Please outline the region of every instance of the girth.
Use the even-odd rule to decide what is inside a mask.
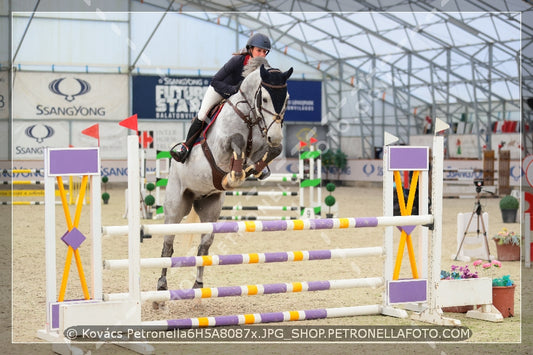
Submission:
[[[210,165],[212,172],[212,179],[214,187],[219,190],[223,191],[225,190],[222,185],[222,181],[224,177],[227,173],[218,166],[215,161],[214,158],[205,138],[203,138],[201,142],[201,146],[204,153]]]

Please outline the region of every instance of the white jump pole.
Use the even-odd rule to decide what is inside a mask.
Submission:
[[[140,302],[141,297],[140,290],[140,244],[138,241],[139,236],[137,231],[140,231],[140,185],[140,169],[138,155],[134,158],[128,158],[128,199],[129,203],[128,214],[129,241],[128,246],[129,272],[129,297],[130,301],[136,301]],[[129,135],[127,140],[128,154],[138,150],[138,136]]]
[[[342,218],[303,220],[284,220],[262,221],[235,221],[204,223],[155,224],[146,224],[142,225],[138,224],[139,228],[146,234],[155,235],[180,234],[196,233],[200,234],[211,233],[233,233],[256,232],[266,232],[300,230],[337,229],[383,227],[403,225],[424,225],[433,223],[433,215],[414,215],[412,216],[382,216],[378,217]],[[102,228],[103,234],[107,236],[122,236],[128,234],[128,226],[107,226]],[[139,238],[139,234],[135,237]]]

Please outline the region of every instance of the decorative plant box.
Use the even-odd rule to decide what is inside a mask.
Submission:
[[[437,305],[443,307],[492,304],[492,278],[473,278],[471,279],[443,280],[439,280],[437,286]]]

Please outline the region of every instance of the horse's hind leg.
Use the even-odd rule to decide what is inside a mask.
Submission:
[[[208,222],[216,222],[220,215],[225,194],[221,193],[217,194],[211,195],[201,200],[195,201],[194,206],[195,210],[203,223]],[[202,234],[200,244],[198,248],[197,256],[207,256],[214,239],[214,234],[210,234]],[[201,266],[197,268],[197,275],[193,288],[203,288],[203,275],[204,267]]]
[[[197,256],[203,256],[208,255],[208,253],[209,249],[213,242],[214,238],[214,234],[210,233],[212,234],[202,234],[201,238],[201,242],[198,248]],[[203,286],[203,274],[204,268],[203,266],[199,266],[198,268],[197,266],[197,273],[195,282],[193,288],[202,288]]]
[[[192,207],[192,196],[188,196],[187,194],[182,195],[180,199],[177,195],[174,199],[170,198],[169,190],[167,188],[166,200],[164,205],[165,217],[165,224],[173,223],[172,224],[181,222],[184,216],[188,214]],[[175,236],[173,235],[165,235],[164,240],[161,257],[171,257],[174,251],[173,244]],[[157,283],[157,291],[168,290],[167,279],[166,280],[167,272],[167,268],[163,268]],[[156,309],[163,307],[164,302],[153,302],[153,308]]]

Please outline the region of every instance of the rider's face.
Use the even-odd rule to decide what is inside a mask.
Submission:
[[[254,57],[266,57],[269,51],[265,49],[257,47],[253,47],[251,53],[253,58]]]

